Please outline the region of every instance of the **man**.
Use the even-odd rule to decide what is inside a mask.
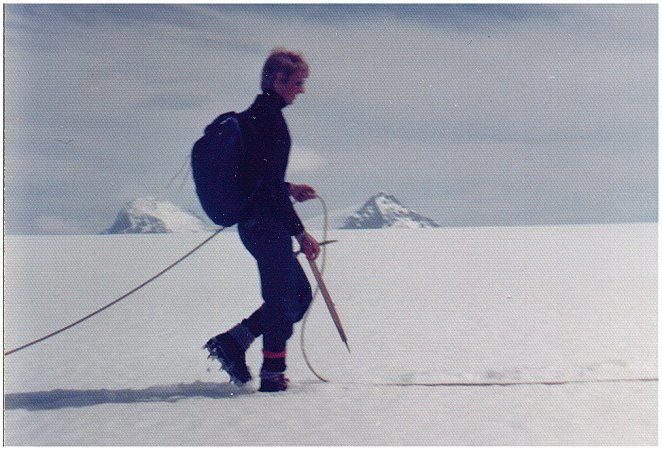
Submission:
[[[320,252],[320,245],[305,229],[294,209],[289,196],[300,202],[315,198],[316,192],[311,186],[286,183],[285,177],[291,144],[288,128],[282,113],[283,108],[293,103],[298,94],[304,93],[304,82],[308,75],[308,65],[300,54],[279,48],[274,49],[264,65],[262,73],[262,92],[248,110],[240,114],[244,154],[240,164],[240,181],[245,195],[251,198],[248,209],[238,224],[239,235],[243,244],[256,260],[260,276],[263,303],[261,307],[228,331],[209,340],[205,347],[213,358],[217,358],[234,383],[241,385],[250,381],[252,377],[245,361],[245,352],[257,337],[263,336],[263,362],[260,374],[260,392],[286,391],[289,380],[285,377],[286,365],[286,343],[293,333],[293,324],[302,319],[312,300],[311,287],[301,266],[293,253],[292,237],[296,237],[307,259],[314,260]]]

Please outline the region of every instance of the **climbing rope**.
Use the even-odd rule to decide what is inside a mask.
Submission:
[[[311,304],[304,316],[301,323],[300,342],[300,346],[303,357],[306,364],[315,377],[324,382],[329,382],[329,380],[318,373],[312,365],[305,350],[305,329],[308,317],[312,308],[312,306],[320,291],[320,286],[318,285],[315,290]],[[326,203],[321,196],[317,195],[316,198],[320,201],[323,211],[323,235],[322,239],[324,243],[328,241],[328,211]],[[320,272],[323,276],[326,265],[326,247],[322,247],[322,256]]]
[[[631,377],[603,379],[598,378],[580,379],[566,379],[556,380],[552,379],[534,380],[478,380],[474,381],[462,380],[437,381],[429,382],[370,382],[333,380],[334,384],[353,385],[361,385],[393,387],[482,387],[499,386],[503,387],[518,386],[552,386],[578,384],[631,382],[658,382],[658,377]],[[313,366],[307,354],[305,347],[305,329],[308,317],[312,308],[309,308],[302,319],[300,338],[300,347],[305,363],[314,376],[322,382],[331,382],[332,380],[320,374]],[[325,202],[318,194],[317,198],[321,203],[323,211],[323,242],[336,242],[328,240],[328,210]],[[326,265],[326,248],[323,246],[321,267],[320,271],[323,275]],[[320,286],[318,285],[313,295],[313,303],[320,292]]]
[[[206,239],[166,268],[128,292],[113,301],[82,318],[43,337],[11,350],[4,352],[4,357],[27,348],[46,340],[67,330],[74,327],[96,315],[125,299],[134,293],[138,291],[157,279],[176,266],[193,254],[223,231],[225,228],[221,227]]]

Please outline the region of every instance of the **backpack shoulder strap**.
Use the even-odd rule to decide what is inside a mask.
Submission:
[[[238,117],[237,113],[233,111],[229,112],[227,112],[220,115],[211,123],[206,127],[204,133],[208,134],[212,132],[218,128],[225,120],[231,117]]]

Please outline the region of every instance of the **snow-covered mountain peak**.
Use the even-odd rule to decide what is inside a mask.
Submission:
[[[143,197],[126,204],[118,214],[114,224],[103,233],[108,234],[145,233],[206,232],[210,228],[199,218],[182,210],[173,203],[166,201],[157,201],[151,197]]]
[[[368,229],[391,228],[424,228],[439,227],[439,225],[432,220],[406,208],[400,201],[393,196],[383,192],[380,192],[372,197],[355,213],[346,219],[345,223],[341,228],[348,229]]]

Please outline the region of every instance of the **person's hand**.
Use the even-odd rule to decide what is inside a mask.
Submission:
[[[318,256],[321,250],[320,246],[314,237],[305,231],[300,234],[296,238],[300,245],[302,251],[306,256],[308,260],[315,260]]]
[[[303,184],[299,185],[290,183],[289,186],[289,192],[292,197],[298,202],[303,202],[312,199],[316,198],[316,192],[314,188],[308,185]]]

